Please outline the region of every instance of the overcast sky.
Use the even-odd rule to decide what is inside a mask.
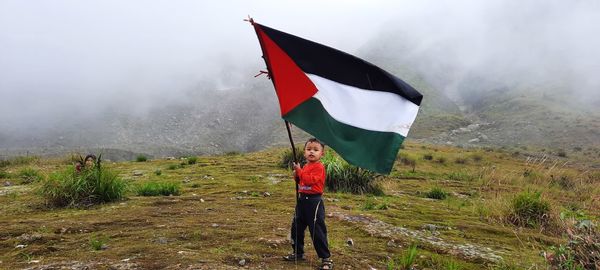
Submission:
[[[108,104],[121,104],[128,109],[139,107],[142,111],[156,103],[179,99],[181,93],[198,87],[203,81],[212,80],[221,88],[239,87],[237,77],[250,77],[264,65],[254,31],[243,19],[250,15],[260,23],[352,53],[387,31],[402,31],[412,40],[413,52],[439,50],[441,54],[434,57],[452,62],[456,68],[477,67],[480,62],[497,63],[500,68],[520,72],[524,70],[543,70],[536,67],[550,65],[574,73],[576,80],[598,91],[600,55],[600,1],[565,1],[474,1],[379,1],[375,0],[303,1],[122,1],[66,1],[0,0],[0,127],[30,123],[56,121],[71,114],[85,115],[100,111]]]

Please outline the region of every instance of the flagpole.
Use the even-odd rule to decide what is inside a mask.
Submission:
[[[299,177],[295,175],[294,179],[295,189],[295,203],[294,220],[296,231],[296,239],[293,239],[295,248],[294,249],[294,256],[297,256],[298,244],[297,242],[298,236],[297,213],[299,200]],[[275,88],[275,84],[268,59],[266,58],[268,57],[264,49],[262,40],[258,37],[261,48],[263,52],[263,58],[267,67],[267,72],[261,71],[256,77],[262,74],[267,74],[267,78],[271,80]],[[290,123],[286,120],[284,120],[292,150],[293,158],[294,163],[298,163],[296,156],[296,151],[292,136],[290,127]],[[255,29],[258,35],[255,24],[254,20],[248,15],[248,19],[243,21],[248,21]],[[297,268],[298,261],[296,257],[295,263]]]
[[[292,150],[293,158],[294,163],[298,163],[296,152],[296,150],[291,133],[290,124],[287,120],[284,120],[285,122],[288,135]],[[298,180],[298,176],[296,176],[294,180],[295,180],[296,183],[295,188],[296,194],[296,198],[299,198]]]

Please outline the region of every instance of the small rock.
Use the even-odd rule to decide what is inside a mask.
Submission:
[[[346,241],[347,245],[349,246],[353,246],[354,244],[353,239],[352,238],[348,238]]]
[[[341,207],[342,209],[347,210],[351,210],[352,208],[353,207],[349,205],[345,205]]]
[[[241,266],[245,266],[246,264],[246,260],[244,259],[240,259],[242,260],[239,260],[238,264]]]
[[[422,227],[423,229],[431,231],[436,231],[438,227],[436,225],[430,224],[424,224]]]
[[[272,195],[268,192],[264,192],[263,195],[264,197],[268,197]]]
[[[167,244],[168,241],[167,238],[163,237],[159,237],[161,238],[158,238],[157,242],[160,244]]]
[[[202,203],[206,202],[205,201],[205,200],[201,198],[200,201]]]
[[[185,183],[189,183],[191,180],[190,179],[186,177],[187,178],[183,178],[185,179],[181,182]]]
[[[175,160],[176,158],[171,156],[169,157],[167,157],[166,160]]]
[[[143,171],[138,170],[134,170],[136,171],[133,171],[133,176],[143,176]]]
[[[100,248],[101,250],[105,250],[108,249],[109,246],[105,244],[102,244]]]
[[[214,228],[215,228],[219,227],[219,224],[214,223],[210,226]]]
[[[5,187],[12,186],[12,183],[8,181],[5,181],[4,184]]]
[[[20,248],[21,249],[27,247],[27,245],[21,244],[18,245],[14,247],[16,248]]]
[[[253,209],[253,213],[258,213],[257,209]]]
[[[470,143],[476,143],[480,142],[480,139],[479,138],[475,138],[468,141]]]

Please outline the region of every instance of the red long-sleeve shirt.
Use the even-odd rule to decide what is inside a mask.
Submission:
[[[324,165],[320,162],[316,162],[312,163],[308,163],[302,168],[298,174],[299,179],[299,192],[307,194],[322,194],[324,189],[326,174]]]

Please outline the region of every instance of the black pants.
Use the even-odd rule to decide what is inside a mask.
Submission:
[[[295,254],[301,255],[304,254],[304,239],[306,227],[308,226],[314,247],[319,258],[330,258],[330,253],[328,248],[327,231],[325,223],[325,208],[321,196],[311,195],[313,196],[301,195],[298,201],[292,225],[291,232],[292,244]]]

